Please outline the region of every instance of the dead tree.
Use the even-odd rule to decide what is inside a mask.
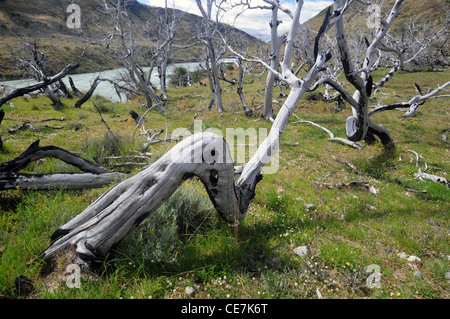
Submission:
[[[88,101],[94,92],[100,80],[99,76],[97,76],[93,81],[93,82],[89,90],[75,103],[75,107],[77,108],[81,108],[82,105],[87,101]]]
[[[25,50],[29,56],[28,58],[24,58],[16,57],[17,61],[25,67],[29,69],[29,73],[36,81],[40,82],[44,82],[47,78],[43,68],[43,64],[47,56],[42,52],[38,50],[38,45],[36,42],[30,43],[26,42],[24,46]],[[41,88],[49,99],[52,101],[52,104],[55,109],[62,109],[62,104],[60,98],[56,94],[56,90],[53,89],[50,84],[46,85]]]
[[[63,78],[70,72],[74,70],[79,67],[79,63],[72,65],[66,66],[62,71],[49,78],[45,78],[41,81],[37,83],[27,87],[17,89],[6,95],[0,98],[0,107],[7,102],[14,98],[42,89],[55,82]]]
[[[218,53],[213,41],[215,35],[218,31],[218,16],[220,9],[219,5],[217,9],[216,19],[213,21],[213,5],[216,5],[216,0],[207,0],[203,4],[201,0],[196,0],[196,3],[201,13],[202,17],[201,33],[199,35],[200,42],[204,44],[206,57],[206,67],[211,91],[214,95],[214,102],[219,112],[223,112],[222,91],[219,73],[219,65],[218,65],[220,56]]]
[[[100,46],[108,53],[117,58],[126,70],[127,74],[127,83],[132,87],[131,91],[137,91],[145,96],[148,109],[155,105],[160,112],[166,112],[162,106],[161,102],[152,85],[147,82],[145,73],[142,67],[138,62],[138,58],[135,47],[133,28],[133,22],[130,14],[128,13],[127,6],[130,0],[118,0],[114,3],[110,3],[104,0],[102,2],[102,12],[110,17],[113,27],[111,31],[106,30],[103,25],[98,27],[105,33],[105,38],[93,41],[93,43]]]
[[[188,178],[198,176],[205,186],[209,196],[220,216],[230,223],[237,223],[245,217],[251,201],[254,197],[257,183],[262,179],[262,169],[278,149],[281,136],[298,102],[311,85],[330,56],[329,52],[325,52],[319,47],[315,49],[317,53],[314,64],[305,77],[300,79],[293,74],[289,66],[296,31],[298,27],[303,1],[297,0],[292,25],[288,34],[280,73],[274,70],[290,87],[290,93],[279,112],[266,139],[262,142],[254,155],[244,167],[236,184],[234,180],[234,164],[227,144],[223,137],[207,132],[195,134],[183,140],[149,167],[133,177],[114,186],[81,213],[56,231],[51,238],[51,244],[40,256],[45,260],[49,260],[58,254],[72,247],[80,258],[79,263],[90,264],[93,260],[103,259],[110,250],[147,216],[153,212]],[[327,16],[325,24],[337,15]]]
[[[174,40],[177,24],[176,15],[176,11],[172,9],[172,18],[169,13],[166,0],[164,9],[160,9],[158,13],[158,22],[156,28],[156,32],[152,32],[154,28],[154,21],[149,21],[147,24],[147,32],[150,34],[155,33],[155,37],[156,47],[155,47],[150,69],[147,76],[147,83],[150,83],[150,79],[155,59],[159,78],[161,99],[168,100],[167,91],[167,68],[173,53],[172,47]]]
[[[77,89],[74,83],[72,78],[69,75],[68,79],[69,77],[69,83],[72,89],[73,94],[77,97],[80,98],[82,97],[82,93]]]
[[[271,69],[278,70],[279,66],[280,56],[280,49],[281,45],[286,39],[286,35],[278,36],[278,26],[281,21],[278,20],[279,1],[275,0],[276,4],[273,4],[271,9],[272,13],[271,20],[269,24],[271,29],[271,40],[270,63]],[[264,99],[264,108],[263,117],[268,120],[273,121],[273,108],[272,104],[273,98],[273,91],[275,79],[276,76],[274,72],[269,71],[266,80],[265,92]]]
[[[39,140],[31,144],[28,149],[15,159],[0,164],[0,190],[17,189],[51,190],[54,189],[76,189],[99,188],[118,180],[126,175],[125,173],[109,172],[103,167],[89,161],[73,153],[55,146],[50,146],[40,147]],[[56,158],[77,168],[85,173],[65,173],[43,174],[24,174],[18,173],[31,163],[46,158]]]

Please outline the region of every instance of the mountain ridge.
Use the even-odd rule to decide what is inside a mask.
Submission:
[[[72,1],[64,0],[36,0],[32,2],[25,0],[0,0],[0,70],[0,80],[5,80],[22,78],[25,74],[17,69],[15,56],[23,55],[21,48],[25,41],[31,42],[36,41],[42,51],[46,53],[46,60],[45,71],[49,74],[57,72],[69,63],[79,62],[81,66],[76,72],[80,73],[100,71],[121,67],[120,63],[97,47],[91,44],[93,38],[98,38],[101,34],[101,28],[111,29],[112,25],[105,15],[100,14],[101,2],[85,0]],[[133,29],[136,44],[139,49],[149,51],[150,43],[143,26],[157,20],[163,9],[147,5],[135,0],[131,0],[127,7],[128,12],[132,17],[134,24]],[[201,17],[175,9],[176,16],[180,19],[180,27],[177,32],[175,43],[186,43],[193,36],[201,21]],[[173,62],[197,61],[202,59],[204,50],[199,50],[199,45],[178,51],[173,58]],[[81,7],[81,29],[72,29],[67,26],[67,20],[71,13],[66,7],[73,2]],[[256,45],[260,40],[234,27],[221,24],[220,28],[226,32],[233,32],[252,45]],[[169,14],[173,13],[172,9],[169,9]]]

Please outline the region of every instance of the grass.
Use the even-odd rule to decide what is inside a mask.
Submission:
[[[421,169],[427,161],[431,173],[445,176],[450,170],[448,143],[441,140],[442,130],[448,127],[448,98],[429,100],[414,119],[401,120],[401,112],[393,111],[376,114],[374,120],[385,125],[398,144],[393,152],[385,153],[379,143],[367,145],[360,151],[327,140],[328,136],[315,127],[305,124],[289,124],[283,135],[278,174],[266,175],[260,182],[246,218],[236,227],[230,227],[216,214],[202,184],[197,180],[189,180],[173,194],[165,204],[131,233],[93,276],[82,272],[81,289],[69,288],[63,282],[64,260],[59,261],[59,271],[48,275],[37,256],[48,246],[50,234],[79,213],[108,189],[40,192],[16,190],[0,192],[0,294],[9,298],[26,298],[16,295],[14,279],[23,274],[34,282],[35,290],[28,298],[188,298],[184,291],[187,286],[196,286],[196,298],[318,298],[317,290],[326,298],[446,298],[450,296],[445,274],[450,271],[449,218],[450,191],[444,185],[416,179],[415,157],[408,149],[419,152]],[[0,163],[16,157],[38,138],[43,145],[59,146],[88,158],[103,161],[106,155],[134,155],[145,139],[138,132],[132,142],[135,124],[128,114],[129,108],[144,113],[141,97],[125,105],[101,100],[105,110],[103,116],[114,133],[122,137],[119,147],[105,135],[107,131],[90,101],[78,109],[73,108],[74,101],[65,100],[63,110],[55,111],[45,97],[27,99],[14,99],[15,108],[3,105],[6,115],[0,129],[5,148],[0,154]],[[270,123],[263,121],[257,112],[251,119],[245,116],[234,87],[224,83],[224,112],[206,111],[210,97],[208,88],[197,86],[168,90],[172,101],[167,105],[168,115],[150,111],[146,128],[167,130],[168,136],[177,127],[189,127],[195,112],[206,127],[215,127],[225,133],[226,128],[270,128]],[[344,124],[349,111],[333,112],[333,105],[312,99],[301,99],[295,113],[301,118],[317,122],[331,130],[336,136],[345,137]],[[445,73],[400,73],[383,89],[383,93],[415,95],[414,82],[433,88],[449,76]],[[314,186],[321,182],[348,182],[364,179],[380,191],[377,196],[360,187],[341,190]],[[46,160],[32,165],[25,172],[38,173],[74,170],[56,160]],[[45,128],[37,132],[26,131],[10,134],[8,129],[27,120],[36,126],[64,126],[60,129]],[[366,282],[369,265],[379,265],[381,274],[381,288],[368,288]],[[245,87],[244,93],[254,107],[264,99],[256,93],[264,86],[256,81]],[[147,150],[155,161],[176,143],[157,143]],[[417,256],[423,261],[414,265],[396,255],[401,252]],[[293,248],[307,245],[309,253],[304,257],[293,255]],[[332,155],[355,166],[360,174],[355,174],[348,166],[335,161]],[[45,119],[65,117],[65,122],[40,122]],[[384,104],[396,100],[378,94]],[[82,123],[85,127],[76,131],[70,124]],[[414,276],[415,267],[423,273],[423,279]],[[142,167],[130,167],[131,174],[140,171]],[[313,204],[316,209],[307,209],[306,204]],[[383,76],[383,69],[374,78]]]

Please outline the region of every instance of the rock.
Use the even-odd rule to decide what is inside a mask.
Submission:
[[[185,292],[189,297],[193,297],[195,295],[196,291],[194,287],[188,286],[187,288],[186,286]]]
[[[316,208],[317,207],[313,204],[306,204],[307,211],[308,210],[315,210]]]
[[[446,273],[445,276],[447,280],[450,280],[450,271]]]
[[[422,261],[419,257],[412,255],[406,259],[408,260],[406,261],[412,262],[416,262],[421,263]]]
[[[298,256],[302,257],[306,256],[308,251],[307,246],[300,246],[298,247],[293,250],[294,254],[298,255]]]
[[[372,186],[369,187],[369,192],[374,195],[377,195],[379,192],[379,190]]]
[[[423,276],[421,272],[421,271],[418,270],[414,272],[414,276],[418,278],[423,278]]]
[[[400,259],[404,259],[408,258],[408,255],[404,252],[402,252],[397,255]]]

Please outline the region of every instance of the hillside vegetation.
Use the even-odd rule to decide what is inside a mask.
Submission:
[[[47,58],[45,67],[48,74],[53,74],[59,71],[69,63],[79,62],[81,67],[77,69],[77,73],[95,72],[120,67],[119,61],[107,54],[98,46],[93,45],[92,41],[104,38],[107,30],[112,30],[112,24],[109,16],[101,13],[101,1],[80,0],[76,2],[81,8],[81,29],[72,29],[67,27],[66,21],[70,14],[66,12],[69,1],[59,0],[41,0],[37,1],[17,0],[0,0],[0,70],[0,80],[20,78],[24,75],[16,67],[16,55],[23,55],[21,49],[25,41],[37,41],[42,51],[46,53]],[[196,29],[202,20],[199,16],[176,10],[176,17],[180,20],[174,41],[175,54],[172,61],[186,61],[203,59],[203,51],[200,46],[195,46],[176,50],[177,48],[196,41],[195,40]],[[145,56],[151,47],[149,39],[152,35],[145,32],[145,26],[147,22],[155,26],[161,9],[143,4],[137,1],[132,1],[127,7],[134,24],[134,33],[137,50]],[[222,24],[222,29],[225,33],[234,32],[250,46],[257,45],[259,40],[242,31]],[[168,11],[171,15],[172,9]]]

